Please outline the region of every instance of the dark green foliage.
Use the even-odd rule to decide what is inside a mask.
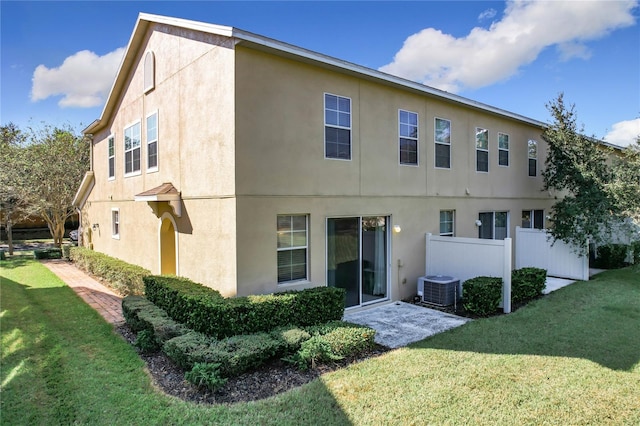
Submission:
[[[150,275],[150,271],[143,268],[83,247],[71,247],[70,252],[70,258],[78,268],[105,280],[108,285],[123,295],[135,294],[136,295],[144,294],[144,288],[143,277]]]
[[[594,263],[594,267],[604,269],[617,269],[627,266],[625,261],[628,251],[631,248],[627,245],[621,244],[606,244],[597,248],[597,255]]]
[[[635,265],[640,264],[640,241],[637,241],[631,244],[631,248],[633,253],[633,264]]]
[[[286,352],[292,353],[298,350],[303,342],[311,338],[311,334],[306,330],[293,326],[283,326],[275,329],[270,332],[271,336],[283,342],[284,346]]]
[[[227,379],[220,375],[220,364],[216,363],[196,363],[190,372],[185,373],[185,379],[191,383],[199,387],[203,387],[212,391],[215,391],[221,388],[227,383]]]
[[[34,255],[35,259],[61,259],[62,257],[62,250],[59,248],[47,248],[45,249],[40,249],[34,250]]]
[[[341,321],[333,321],[328,323],[307,328],[311,338],[302,342],[298,351],[292,355],[284,358],[284,360],[293,364],[300,369],[314,368],[317,363],[334,361],[357,355],[373,348],[374,344],[375,330],[368,327]]]
[[[463,287],[463,305],[466,310],[478,316],[488,316],[494,314],[498,309],[502,296],[502,287],[503,285],[502,278],[496,277],[486,277],[482,276],[470,279],[464,282]]]
[[[67,260],[71,259],[70,258],[70,252],[71,246],[66,244],[61,247],[62,251],[62,257]]]
[[[177,283],[175,278],[153,276],[146,279],[148,291],[152,291],[154,300],[161,306],[166,307],[168,313],[176,320],[183,323],[192,329],[219,339],[232,336],[260,332],[268,332],[278,327],[288,325],[307,326],[341,319],[344,311],[345,290],[331,287],[320,287],[292,292],[224,299],[216,296],[219,293],[208,293],[215,290],[201,290],[197,284],[184,283],[184,290],[174,287],[160,291],[155,287],[160,287],[169,282]]]
[[[0,260],[6,260],[5,254],[4,250],[0,250]]]
[[[161,347],[161,346],[156,339],[153,331],[147,330],[141,330],[138,334],[134,343],[135,346],[139,348],[142,352],[146,353],[150,353],[157,352]]]
[[[512,303],[523,303],[533,299],[541,295],[546,285],[546,276],[547,272],[545,269],[530,267],[526,267],[512,271],[511,292]]]
[[[200,305],[205,305],[212,302],[216,303],[224,300],[218,291],[194,282],[186,278],[171,276],[163,276],[151,275],[143,278],[145,289],[145,294],[148,299],[159,307],[165,310],[171,318],[183,323],[189,323],[190,317],[193,312],[198,310]]]
[[[186,370],[190,369],[197,363],[220,363],[219,373],[224,377],[236,376],[261,365],[266,361],[284,353],[286,346],[282,340],[277,339],[266,333],[259,333],[247,335],[239,335],[220,340],[193,331],[169,340],[164,345],[163,350],[177,365]]]
[[[184,334],[189,331],[185,326],[173,320],[167,315],[165,311],[159,308],[142,296],[128,296],[123,299],[122,304],[123,315],[127,323],[133,331],[138,332],[138,341],[135,343],[144,351],[157,351],[164,342],[173,338]]]

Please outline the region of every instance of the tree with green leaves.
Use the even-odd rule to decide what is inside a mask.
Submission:
[[[638,154],[631,149],[617,151],[592,137],[585,136],[582,128],[578,128],[575,106],[566,107],[561,93],[557,99],[546,105],[554,120],[544,131],[542,137],[548,144],[548,152],[543,173],[545,189],[556,191],[559,200],[552,206],[550,234],[554,240],[560,240],[578,247],[583,247],[587,239],[597,244],[606,243],[611,232],[629,232],[629,227],[624,226],[633,224],[634,214],[637,225],[640,199],[638,195]]]
[[[21,133],[21,139],[11,150],[7,150],[7,166],[2,174],[12,181],[12,195],[24,208],[27,213],[39,215],[46,223],[57,247],[63,242],[66,220],[75,214],[72,201],[85,173],[89,168],[89,159],[90,153],[88,143],[69,126],[56,127],[45,125],[39,129],[29,128],[25,134]]]

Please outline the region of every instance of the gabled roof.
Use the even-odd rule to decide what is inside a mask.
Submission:
[[[231,38],[238,44],[280,56],[323,67],[347,74],[431,96],[447,101],[532,125],[541,128],[547,127],[545,123],[505,110],[501,109],[415,82],[322,54],[236,28],[171,17],[140,13],[106,102],[100,118],[89,125],[83,132],[89,134],[101,128],[106,123],[116,107],[130,70],[135,64],[135,58],[150,25],[157,23]]]
[[[174,187],[172,183],[164,183],[159,186],[135,195],[134,198],[135,201],[175,201],[180,200],[180,192]]]

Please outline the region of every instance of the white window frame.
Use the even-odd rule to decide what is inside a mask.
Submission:
[[[529,139],[527,143],[527,155],[528,159],[527,164],[527,172],[528,176],[534,178],[538,176],[538,145],[537,140]],[[531,175],[531,161],[535,161],[535,168],[534,170],[535,174]],[[535,155],[532,155],[531,148],[533,145],[535,148]]]
[[[398,109],[398,160],[400,165],[418,167],[419,165],[419,114],[408,110]],[[402,162],[402,140],[404,139],[415,142],[416,148],[415,152],[416,158],[415,162]],[[402,122],[402,117],[403,113],[411,116],[411,115],[415,116],[415,124],[408,122]],[[410,133],[405,130],[410,130],[415,127],[415,136],[410,135]],[[403,133],[408,133],[404,135]],[[410,151],[405,150],[406,152]]]
[[[305,217],[305,246],[295,246],[292,244],[286,247],[278,247],[278,240],[276,244],[278,254],[282,252],[289,251],[300,250],[305,249],[305,277],[293,280],[284,281],[280,281],[278,275],[278,262],[276,262],[276,280],[279,286],[293,284],[297,284],[309,281],[309,214],[277,214],[277,222],[282,217],[290,217],[292,222],[294,217]],[[284,233],[289,233],[293,235],[294,232],[301,232],[291,229],[289,232],[285,231],[280,231],[276,228],[277,237],[279,237],[281,232]]]
[[[120,221],[119,208],[112,208],[111,211],[111,235],[113,239],[120,239]]]
[[[455,236],[455,210],[440,210],[439,224],[439,235],[442,236],[451,236],[451,237]],[[450,223],[451,225],[451,232],[442,232],[442,226],[443,224],[447,224]],[[450,213],[451,215],[451,219],[452,220],[448,221],[447,220],[443,221],[443,213]]]
[[[452,154],[451,150],[452,126],[452,121],[448,119],[438,117],[434,117],[434,167],[438,169],[447,170],[452,169]],[[437,166],[437,149],[438,145],[448,146],[449,157],[449,167]],[[437,134],[437,124],[438,120],[448,122],[449,131],[448,142],[438,141]]]
[[[491,239],[494,240],[496,239],[496,213],[506,213],[506,232],[505,239],[510,237],[510,211],[499,210],[501,211],[482,211],[478,213],[478,220],[480,220],[480,214],[485,214],[490,213],[492,214],[491,225],[491,235],[492,235]],[[478,226],[479,238],[480,238],[480,229],[482,225]]]
[[[139,120],[123,128],[124,130],[123,144],[124,150],[124,167],[125,177],[140,175],[142,167],[142,158],[141,127],[141,121]],[[137,125],[138,131],[138,144],[137,148],[133,146],[133,141],[131,148],[127,150],[126,146],[127,132],[131,129],[135,128]],[[140,150],[139,151],[139,169],[133,171],[133,156],[136,149]],[[128,172],[126,171],[127,165],[127,155],[130,151],[132,156],[131,162],[132,166],[132,171]]]
[[[107,154],[108,160],[107,164],[108,178],[109,181],[115,180],[116,166],[116,153],[115,136],[112,134],[107,137]],[[111,162],[113,162],[113,172],[112,174],[111,167]],[[113,150],[113,153],[110,151]]]
[[[528,227],[524,226],[525,225],[521,223],[522,228],[537,229],[544,229],[545,223],[545,218],[544,209],[526,209],[521,211],[524,216],[524,213],[528,213],[530,218],[529,222],[530,222]],[[536,228],[535,225],[535,212],[541,212],[542,216],[542,221],[541,228]]]
[[[146,94],[155,88],[155,55],[153,51],[147,51],[144,56],[143,75],[143,92]]]
[[[506,133],[498,132],[498,137],[497,135],[498,141],[498,167],[509,167],[510,161],[510,136]],[[501,164],[501,160],[500,156],[501,152],[506,152],[506,160],[507,158],[506,164]],[[502,137],[505,137],[506,144],[506,148],[501,145],[502,141]]]
[[[490,168],[489,147],[489,130],[485,128],[479,127],[475,127],[475,136],[476,158],[476,172],[481,173],[488,173]],[[487,161],[486,170],[479,170],[479,166],[478,159],[480,153],[486,153],[486,157]],[[479,138],[480,134],[486,134],[485,142],[486,142],[486,147],[482,147],[481,144],[483,141]]]
[[[324,106],[323,110],[324,118],[323,117],[324,125],[324,149],[325,159],[347,161],[351,161],[352,159],[352,102],[351,98],[331,93],[325,92],[323,95],[323,100]],[[327,155],[327,128],[332,128],[349,131],[349,157],[347,158],[331,157]],[[334,111],[338,113],[338,118],[340,113],[347,113],[339,109],[339,103],[340,99],[346,99],[349,103],[349,109],[348,113],[349,119],[349,126],[344,126],[337,124],[331,124],[327,123],[327,96],[333,96],[338,98],[338,110],[331,109],[328,111]]]
[[[146,164],[147,168],[146,171],[147,173],[154,172],[158,172],[159,162],[159,116],[157,110],[146,116],[145,121],[146,148]],[[155,139],[149,139],[149,119],[154,116],[155,114],[156,120],[155,135]],[[150,145],[155,143],[156,149],[156,165],[152,167],[149,166],[150,154]]]

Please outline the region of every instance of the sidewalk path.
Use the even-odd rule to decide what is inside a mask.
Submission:
[[[40,262],[49,269],[78,294],[83,300],[97,311],[106,321],[115,325],[119,325],[124,323],[124,319],[121,307],[122,297],[115,292],[76,267],[71,263],[65,260],[44,260]]]

